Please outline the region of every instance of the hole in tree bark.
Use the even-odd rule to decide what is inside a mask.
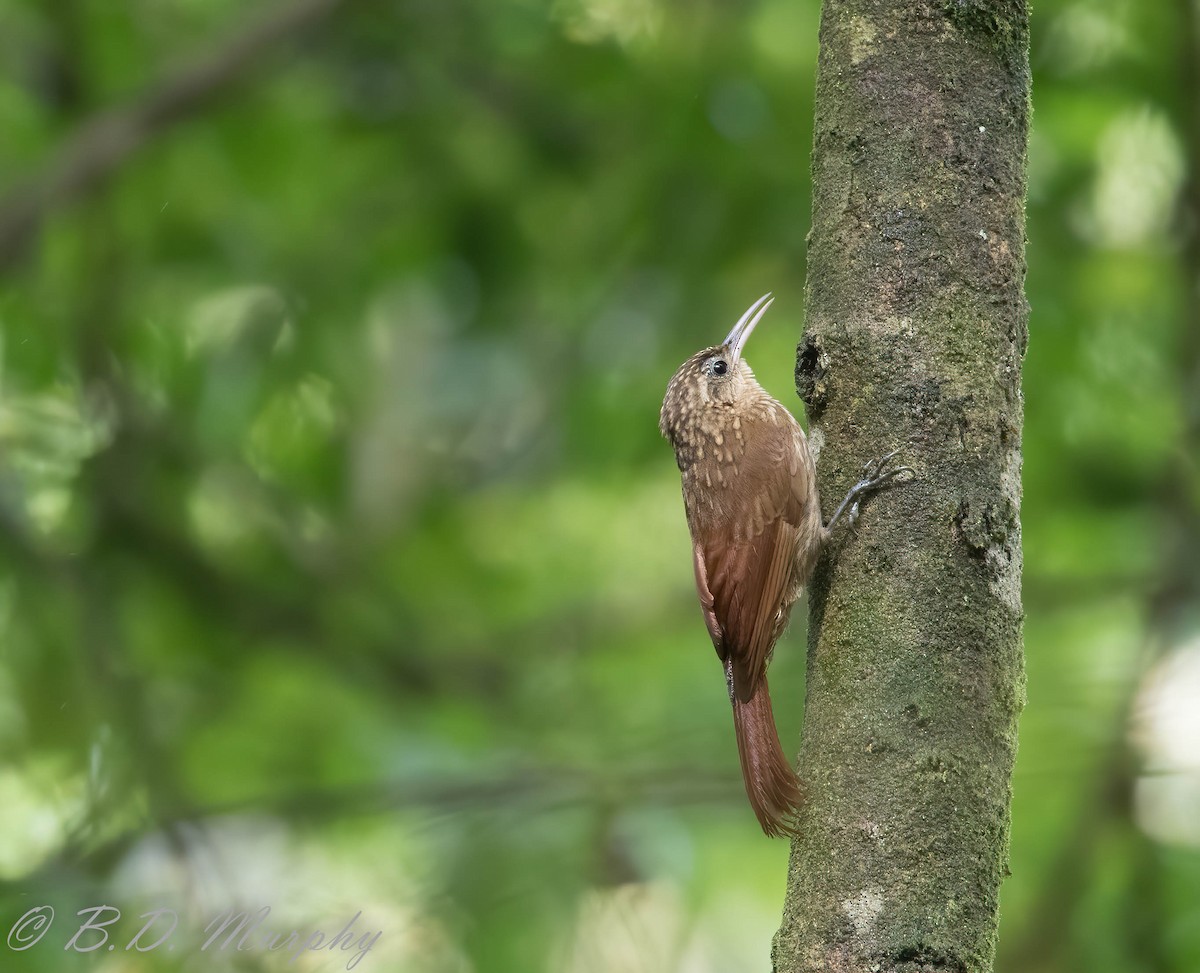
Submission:
[[[828,358],[823,349],[820,336],[808,333],[804,337],[797,350],[795,377],[797,392],[805,403],[810,422],[817,420],[827,403],[828,389],[826,379],[828,368]]]

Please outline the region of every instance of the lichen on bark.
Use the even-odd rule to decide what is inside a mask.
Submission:
[[[818,480],[827,505],[854,481],[864,460],[900,445],[917,479],[869,499],[857,527],[838,533],[811,586],[806,710],[799,768],[810,796],[793,846],[784,916],[772,953],[776,971],[990,971],[1001,881],[1006,873],[1009,808],[1018,716],[1024,697],[1020,591],[1021,370],[1028,314],[1023,292],[1025,169],[1029,106],[1028,17],[1023,0],[825,0],[822,14],[813,163],[814,205],[806,331],[797,353],[796,384],[822,448]]]

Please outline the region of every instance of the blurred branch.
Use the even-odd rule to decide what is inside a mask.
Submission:
[[[191,811],[181,810],[171,819],[175,824],[240,813],[265,811],[290,820],[314,820],[374,814],[405,809],[418,809],[445,814],[526,804],[543,813],[569,806],[608,803],[680,806],[709,803],[735,802],[741,795],[740,780],[733,775],[674,768],[652,769],[621,776],[559,768],[517,771],[507,776],[488,779],[399,781],[358,788],[302,791],[279,795],[269,794],[250,800]]]
[[[248,636],[284,637],[294,647],[308,650],[322,662],[338,659],[343,665],[357,661],[367,663],[370,671],[364,674],[368,682],[384,678],[408,694],[432,691],[435,683],[435,670],[424,655],[397,652],[404,626],[399,618],[391,637],[360,636],[351,640],[356,644],[337,644],[338,636],[320,610],[321,600],[304,594],[294,595],[266,586],[245,575],[230,577],[204,557],[189,538],[163,525],[120,493],[113,476],[100,476],[91,493],[102,509],[107,540],[115,550],[127,551],[172,581],[174,589],[186,599],[200,616],[211,617],[215,606],[220,606],[221,615]]]
[[[1053,970],[1060,968],[1062,954],[1070,945],[1069,939],[1063,935],[1071,911],[1094,881],[1094,862],[1104,831],[1113,821],[1128,818],[1131,794],[1137,771],[1126,737],[1126,728],[1142,672],[1141,668],[1128,687],[1127,698],[1116,708],[1117,720],[1108,743],[1096,765],[1100,770],[1085,791],[1080,813],[1057,848],[1052,865],[1045,869],[1050,878],[1039,888],[1037,904],[1029,912],[1030,917],[1018,940],[1000,940],[997,969],[1019,971]]]
[[[335,632],[320,610],[320,599],[278,590],[245,575],[229,576],[207,559],[186,536],[163,526],[142,510],[92,484],[87,491],[98,509],[100,529],[87,554],[87,561],[93,560],[101,546],[130,555],[168,581],[199,617],[220,620],[247,638],[284,638],[295,651],[305,651],[324,664],[336,659],[350,673],[358,662],[364,669],[358,674],[368,685],[384,682],[407,695],[434,692],[437,686],[458,680],[460,685],[494,685],[498,673],[481,658],[477,673],[472,658],[451,662],[442,657],[435,665],[425,654],[398,651],[405,628],[404,619],[397,617],[392,636]],[[38,575],[51,584],[82,588],[78,575],[84,562],[75,552],[63,553],[41,543],[23,516],[0,497],[0,553],[25,575]],[[226,648],[226,640],[215,640],[215,648]],[[236,656],[237,646],[227,647]]]
[[[86,850],[72,844],[34,873],[20,878],[14,887],[27,890],[45,880],[60,884],[64,869],[82,869],[96,877],[106,875],[139,840],[158,830],[171,834],[207,821],[241,814],[272,815],[292,823],[308,823],[415,810],[438,815],[481,811],[489,814],[519,808],[536,813],[547,813],[571,807],[632,806],[650,805],[676,807],[741,803],[741,780],[733,776],[683,768],[648,769],[619,776],[552,767],[533,770],[518,770],[504,776],[458,780],[417,780],[383,782],[367,786],[268,793],[243,800],[200,807],[180,807],[166,811],[145,826],[123,832]],[[0,895],[12,890],[8,883],[0,882]]]
[[[1184,427],[1168,498],[1180,518],[1180,529],[1172,554],[1177,562],[1174,572],[1183,583],[1163,590],[1163,599],[1179,607],[1200,598],[1200,571],[1196,567],[1195,544],[1200,538],[1200,507],[1196,502],[1200,466],[1197,461],[1200,451],[1200,102],[1194,97],[1200,77],[1200,15],[1194,0],[1178,0],[1177,7],[1182,22],[1180,60],[1180,101],[1184,113],[1180,123],[1184,138],[1186,175],[1180,209],[1184,216],[1184,246],[1181,255],[1184,284],[1184,318],[1177,361],[1179,369]],[[1169,603],[1161,610],[1171,610]]]
[[[151,139],[175,123],[195,113],[261,63],[262,52],[330,15],[344,0],[298,0],[258,20],[214,50],[173,75],[155,81],[128,103],[101,111],[85,121],[65,139],[51,159],[23,184],[10,191],[0,204],[0,271],[12,265],[36,234],[42,219],[49,211],[96,189],[111,173]]]
[[[1070,939],[1063,936],[1072,909],[1094,881],[1104,830],[1116,821],[1135,831],[1134,866],[1138,873],[1136,887],[1129,890],[1130,955],[1136,955],[1151,970],[1170,969],[1163,950],[1162,884],[1151,839],[1137,832],[1132,816],[1132,793],[1138,777],[1146,775],[1128,741],[1128,728],[1145,674],[1164,653],[1169,652],[1193,609],[1200,589],[1200,565],[1194,554],[1200,543],[1200,514],[1193,499],[1200,445],[1200,104],[1192,95],[1200,81],[1200,25],[1194,0],[1177,0],[1176,9],[1180,19],[1179,88],[1183,114],[1176,120],[1183,137],[1187,161],[1180,208],[1185,215],[1180,269],[1186,291],[1177,354],[1179,395],[1185,420],[1175,461],[1168,470],[1156,500],[1167,525],[1159,575],[1141,595],[1146,603],[1146,647],[1141,665],[1131,680],[1124,704],[1116,710],[1118,719],[1089,798],[1083,802],[1082,813],[1061,846],[1022,938],[1002,951],[1003,968],[1023,971],[1059,968]]]

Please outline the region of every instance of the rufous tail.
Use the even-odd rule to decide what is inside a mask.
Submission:
[[[764,833],[771,837],[795,836],[797,827],[796,817],[804,797],[801,783],[782,749],[775,724],[767,682],[764,674],[750,700],[743,702],[732,691],[731,696],[738,751],[747,795]]]

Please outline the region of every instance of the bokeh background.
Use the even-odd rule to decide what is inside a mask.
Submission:
[[[123,949],[145,908],[171,904],[192,944],[209,917],[232,905],[271,906],[270,928],[338,930],[352,914],[383,936],[357,968],[417,973],[765,970],[784,894],[787,845],[762,838],[742,798],[723,682],[696,607],[675,466],[655,427],[662,390],[679,360],[721,337],[748,303],[768,289],[779,296],[748,354],[765,386],[799,410],[790,375],[802,321],[817,0],[682,3],[671,0],[303,1],[291,7],[218,0],[0,2],[0,826],[0,935],[34,905],[53,904],[59,919],[36,948],[3,951],[5,970],[283,970],[286,955]],[[1034,123],[1029,156],[1029,302],[1024,527],[1029,695],[1016,774],[1011,871],[1002,895],[1001,972],[1200,970],[1200,309],[1198,51],[1194,0],[1039,0],[1033,12]],[[773,670],[782,736],[795,749],[803,690],[804,611],[799,610]],[[108,902],[126,911],[117,951],[63,952],[76,910]],[[342,968],[329,957],[299,959],[289,969]]]

